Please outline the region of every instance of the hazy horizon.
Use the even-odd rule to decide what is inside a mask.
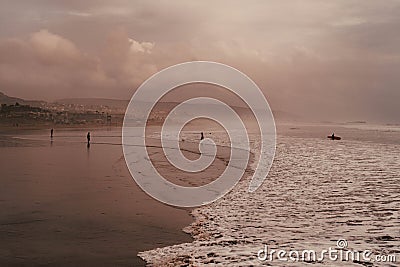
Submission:
[[[400,219],[400,0],[252,0],[189,1],[185,0],[0,0],[0,266],[245,266],[364,265],[399,265]]]
[[[398,73],[400,66],[400,39],[397,33],[400,26],[400,1],[365,1],[359,0],[322,2],[318,1],[257,1],[246,3],[237,1],[203,2],[171,1],[88,1],[42,1],[2,1],[0,37],[0,91],[10,96],[34,100],[52,101],[67,98],[98,98],[129,99],[140,84],[154,73],[168,66],[191,60],[208,60],[228,64],[242,71],[255,81],[264,93],[272,108],[314,119],[338,121],[360,120],[386,122],[399,122],[400,79]]]

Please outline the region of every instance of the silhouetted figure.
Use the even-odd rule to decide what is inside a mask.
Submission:
[[[91,140],[90,132],[88,132],[87,135],[87,143],[89,147],[90,145],[90,138]]]
[[[336,136],[333,132],[332,134],[327,136],[328,139],[335,140],[340,140],[343,139],[339,136]]]
[[[201,133],[201,140],[205,139],[204,138],[204,135],[202,131]]]
[[[54,129],[52,128],[50,132],[51,136],[51,139],[53,139],[53,137]]]

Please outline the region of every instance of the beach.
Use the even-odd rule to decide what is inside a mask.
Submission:
[[[92,141],[89,149],[86,144],[86,130],[76,129],[56,129],[51,143],[48,130],[15,130],[1,136],[0,159],[1,166],[0,209],[0,266],[11,266],[54,265],[61,266],[144,266],[145,262],[137,256],[138,252],[155,248],[192,241],[191,236],[180,230],[193,221],[188,210],[165,205],[151,198],[138,187],[128,172],[122,152],[120,127],[110,129],[91,129]],[[186,180],[179,175],[175,175],[172,179],[185,184]],[[153,147],[153,158],[157,161],[157,149]],[[192,149],[190,143],[186,144],[187,151]],[[218,165],[223,169],[225,163],[221,161]],[[168,172],[168,167],[164,166],[164,171]]]
[[[1,1],[0,26],[0,267],[39,266],[116,266],[183,267],[324,266],[387,267],[400,266],[400,0],[304,1],[283,0],[277,1],[129,1],[125,0],[107,1],[38,1]]]
[[[139,188],[129,173],[122,153],[120,128],[76,129],[56,129],[54,139],[50,139],[48,130],[18,130],[2,134],[0,140],[1,174],[0,201],[0,266],[56,265],[61,266],[144,266],[148,264],[152,266],[202,265],[232,266],[267,265],[286,266],[287,262],[262,262],[257,257],[257,252],[266,245],[273,249],[314,249],[318,251],[335,245],[338,238],[346,239],[352,249],[371,250],[375,253],[399,254],[400,236],[399,212],[400,196],[399,178],[400,172],[398,153],[400,147],[398,127],[372,127],[353,125],[290,124],[278,124],[277,153],[270,173],[262,186],[254,194],[247,191],[255,162],[251,163],[243,178],[231,192],[216,202],[194,209],[175,208],[154,200]],[[202,172],[188,176],[176,171],[165,162],[159,140],[159,133],[154,132],[147,141],[150,158],[168,180],[183,186],[199,186],[211,181],[211,175]],[[219,153],[213,164],[212,174],[217,175],[225,168],[229,154],[226,137],[222,132],[207,133],[218,145]],[[182,134],[183,153],[190,159],[198,158],[198,130],[190,129]],[[315,261],[326,266],[350,265],[359,266],[365,262],[342,262],[326,261]],[[325,139],[331,128],[344,139],[340,141]],[[91,130],[92,142],[89,148],[86,144],[86,132]],[[261,144],[252,137],[251,147],[255,150]],[[290,266],[303,266],[303,262],[291,262]]]

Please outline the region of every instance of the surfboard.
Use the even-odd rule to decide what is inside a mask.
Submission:
[[[335,137],[333,139],[332,136],[327,136],[328,139],[335,140],[341,140],[341,137],[337,136],[333,136]]]

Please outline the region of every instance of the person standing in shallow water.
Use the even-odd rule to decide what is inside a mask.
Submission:
[[[90,141],[91,135],[90,137],[90,132],[88,132],[87,135],[87,141],[88,147],[90,145]]]
[[[53,138],[54,129],[52,128],[50,132],[51,138],[52,140]]]

